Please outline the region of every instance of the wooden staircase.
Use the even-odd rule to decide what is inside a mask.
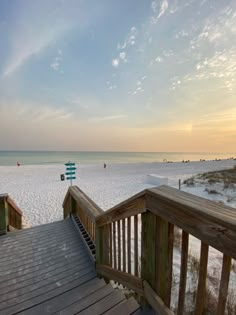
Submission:
[[[72,219],[66,220],[44,225],[34,227],[16,232],[12,232],[0,237],[0,315],[21,314],[30,314],[34,315],[53,314],[118,314],[147,314],[148,312],[143,311],[133,297],[127,299],[122,291],[114,288],[103,280],[98,278],[96,273],[94,260],[88,253],[83,238]]]

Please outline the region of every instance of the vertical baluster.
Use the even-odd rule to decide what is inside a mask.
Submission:
[[[118,230],[118,270],[121,270],[121,235],[120,231],[121,233],[120,228],[120,219],[117,223],[118,227],[117,226]]]
[[[135,276],[138,276],[138,217],[136,214],[134,217],[134,272]]]
[[[208,256],[208,252],[209,246],[206,244],[202,242],[201,243],[201,250],[200,261],[199,276],[198,283],[197,298],[195,310],[195,315],[202,315],[205,304],[205,298],[206,284],[207,270]]]
[[[109,263],[111,267],[113,266],[112,251],[112,223],[110,223],[109,226]]]
[[[114,266],[113,266],[116,270],[117,268],[117,263],[116,248],[116,222],[114,222],[112,223],[113,227],[113,252],[114,256],[113,261],[114,259]]]
[[[173,261],[173,253],[174,235],[174,225],[170,223],[168,223],[168,263],[167,282],[167,291],[166,295],[165,304],[169,307],[170,307],[171,297],[172,277]]]
[[[187,232],[183,231],[182,232],[182,241],[181,260],[180,280],[179,294],[178,305],[178,315],[182,315],[184,312],[184,306],[185,296],[186,286],[187,272],[188,252],[189,236]]]
[[[128,273],[132,274],[131,273],[131,217],[128,218],[127,227],[127,242],[128,258]]]
[[[157,286],[156,284],[157,293],[162,299],[164,302],[166,299],[167,294],[167,290],[168,260],[168,246],[169,242],[168,235],[168,222],[164,220],[160,217],[156,216],[156,260],[157,272],[156,270],[157,280]]]
[[[228,288],[230,275],[231,265],[231,257],[224,255],[223,258],[223,263],[222,267],[221,278],[220,287],[218,304],[217,309],[217,315],[219,315],[224,314],[225,310],[226,303],[227,299]]]
[[[123,253],[123,271],[126,272],[126,234],[125,223],[125,219],[123,219],[122,222],[122,235],[123,247],[122,245]]]

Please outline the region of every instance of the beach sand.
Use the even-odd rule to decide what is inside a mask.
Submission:
[[[223,160],[219,161],[192,162],[186,163],[179,162],[171,163],[132,163],[110,164],[104,169],[102,164],[78,164],[76,174],[77,179],[73,181],[73,185],[77,185],[97,203],[104,211],[146,188],[155,186],[147,183],[147,174],[155,174],[168,178],[168,185],[178,188],[178,183],[179,179],[184,180],[196,174],[233,167],[236,163],[234,160]],[[22,210],[26,220],[32,226],[59,220],[63,218],[63,213],[62,204],[67,190],[70,184],[69,180],[63,181],[60,180],[60,174],[65,174],[65,165],[53,165],[13,166],[0,166],[0,193],[8,193]],[[182,184],[182,190],[205,197],[212,199],[221,200],[223,196],[210,194],[204,191],[204,187],[188,187]],[[236,206],[236,204],[233,199],[229,206]]]
[[[110,164],[104,169],[102,164],[82,164],[77,166],[77,179],[73,181],[73,185],[77,185],[97,203],[104,211],[146,188],[154,187],[147,183],[147,175],[154,174],[168,178],[168,185],[178,188],[179,178],[182,182],[194,175],[210,171],[219,170],[230,168],[236,165],[236,161],[232,160],[216,161],[194,162],[184,163],[180,162],[168,163]],[[63,213],[62,204],[70,182],[60,180],[60,174],[65,174],[65,169],[64,165],[35,165],[33,166],[0,166],[0,193],[8,193],[22,210],[26,221],[32,226],[59,220],[63,218]],[[210,194],[205,190],[206,184],[197,184],[193,186],[182,185],[181,189],[200,196],[225,203],[232,207],[236,207],[236,196],[234,188],[231,192],[229,190],[223,191],[227,194],[234,194],[234,198],[227,202],[227,197],[222,192],[218,194]],[[222,262],[222,254],[210,246],[208,266],[208,271],[214,281],[208,283],[208,287],[215,292],[215,283],[218,283]],[[171,301],[172,309],[176,307],[178,299],[181,253],[179,247],[174,247],[173,268],[174,281],[172,289],[172,297]],[[186,299],[187,309],[192,310],[193,304],[192,300],[197,286],[197,282],[192,273],[188,271],[187,289],[188,295]],[[200,254],[200,241],[192,236],[190,236],[190,254],[199,260]],[[236,273],[231,271],[230,291],[235,292],[234,286],[236,279]],[[140,239],[141,235],[141,224],[139,220],[138,231],[139,229],[139,258],[141,253]],[[133,254],[131,260],[133,269]]]

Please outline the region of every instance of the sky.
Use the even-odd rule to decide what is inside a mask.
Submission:
[[[223,0],[103,0],[99,1],[93,0],[0,0],[0,150],[46,150],[179,152],[236,152],[236,0]]]

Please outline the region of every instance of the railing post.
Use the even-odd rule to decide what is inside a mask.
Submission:
[[[72,214],[76,213],[76,202],[74,198],[73,198],[71,194],[70,199],[70,213]]]
[[[168,222],[163,220],[159,217],[149,211],[145,212],[147,213],[142,213],[142,246],[141,269],[141,278],[149,283],[152,288],[158,295],[163,301],[166,301],[168,292],[168,238]]]
[[[96,241],[95,239],[96,247],[96,264],[101,264],[109,266],[110,264],[109,258],[110,248],[110,243],[109,245],[110,237],[110,232],[109,225],[103,225],[105,226],[97,227],[96,225]]]
[[[8,225],[8,212],[6,200],[7,200],[7,194],[1,194],[0,197],[0,235],[6,234],[7,233]]]

